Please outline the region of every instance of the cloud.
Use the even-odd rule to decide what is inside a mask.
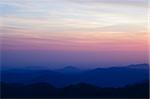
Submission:
[[[69,62],[80,66],[84,64],[87,66],[90,64],[90,66],[95,66],[102,63],[105,64],[114,64],[118,62],[125,63],[147,61],[148,45],[148,39],[146,31],[147,21],[147,4],[148,0],[0,0],[0,9],[2,9],[2,13],[0,13],[0,18],[2,23],[0,29],[2,44],[3,63],[16,66],[25,66],[33,64],[34,65],[46,65],[51,64],[63,65]]]
[[[126,5],[131,6],[136,6],[143,7],[147,7],[148,3],[148,0],[66,0],[69,1],[78,3],[82,3],[83,5],[83,3],[96,4],[102,4],[100,3],[104,4],[102,3],[109,4],[120,5],[124,5],[128,6]]]
[[[118,36],[125,37],[125,38],[131,34],[135,35],[136,34],[146,31],[146,24],[147,20],[146,15],[146,9],[140,6],[146,4],[146,1],[138,0],[81,0],[26,0],[2,0],[0,5],[2,5],[6,15],[1,17],[3,21],[2,27],[4,31],[7,27],[10,28],[15,28],[15,30],[7,32],[7,34],[14,34],[14,36],[22,35],[20,38],[23,38],[24,43],[27,39],[38,45],[37,42],[40,42],[40,45],[45,44],[50,44],[48,40],[50,38],[51,43],[60,45],[67,44],[69,45],[82,47],[85,44],[86,47],[93,44],[94,48],[100,44],[103,46],[107,46],[115,43],[117,45],[115,40],[119,39]],[[19,43],[21,39],[18,41],[14,41]],[[30,30],[31,32],[27,31],[26,30]],[[54,40],[52,39],[54,36]],[[14,37],[13,40],[16,38]],[[135,44],[137,43],[132,43]]]

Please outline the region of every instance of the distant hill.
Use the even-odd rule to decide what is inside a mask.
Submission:
[[[126,67],[131,68],[145,69],[149,69],[149,64],[133,64]]]
[[[76,84],[81,82],[90,84],[95,85],[101,87],[121,87],[130,84],[132,84],[147,80],[149,79],[149,65],[147,64],[136,64],[138,65],[121,66],[106,68],[99,68],[88,70],[81,70],[77,68],[73,67],[69,67],[71,66],[62,69],[56,70],[30,70],[32,69],[28,70],[2,70],[1,73],[1,80],[2,82],[11,83],[16,83],[29,84],[34,83],[43,82],[51,84],[56,87],[63,87],[67,86],[71,84]]]
[[[73,74],[81,72],[82,70],[78,68],[71,66],[67,66],[65,67],[60,69],[54,70],[61,73],[69,74]]]
[[[72,85],[62,88],[56,88],[49,84],[45,83],[36,83],[28,85],[22,85],[14,84],[2,83],[1,81],[1,97],[4,98],[141,98],[148,99],[149,97],[149,82],[147,81],[145,82],[138,83],[131,85],[130,85],[120,88],[115,88],[107,87],[103,88],[92,85],[85,83],[80,83]]]

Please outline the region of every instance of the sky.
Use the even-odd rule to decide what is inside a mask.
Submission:
[[[7,67],[27,67],[32,66],[36,67],[41,66],[44,68],[59,68],[70,65],[82,68],[91,68],[100,67],[117,66],[130,64],[143,63],[148,63],[148,10],[147,8],[148,4],[148,0],[0,0],[0,9],[2,9],[0,15],[1,24],[0,25],[1,45],[1,60],[2,66]]]

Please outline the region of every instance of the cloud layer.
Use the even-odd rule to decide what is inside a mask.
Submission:
[[[100,60],[106,61],[101,64],[107,64],[107,60],[103,60],[103,56],[107,59],[110,64],[117,64],[117,61],[113,62],[114,53],[118,52],[116,59],[122,63],[137,62],[146,62],[148,58],[147,56],[148,50],[148,38],[147,19],[148,15],[147,10],[147,0],[0,0],[0,8],[4,10],[0,14],[0,18],[2,22],[0,33],[2,36],[2,50],[6,53],[15,53],[18,51],[23,51],[24,53],[28,53],[28,51],[38,51],[43,58],[44,51],[48,51],[51,54],[42,60],[47,60],[46,62],[48,65],[48,61],[54,61],[51,56],[54,50],[60,53],[71,54],[72,59],[76,59],[75,53],[91,53],[88,57],[93,54],[97,61],[96,63],[100,65]],[[95,64],[95,61],[91,58],[85,58],[83,63],[79,61],[76,63],[81,64],[88,62]],[[11,59],[11,54],[7,54],[3,60],[7,59],[7,61],[12,60],[17,62],[17,58]],[[68,58],[67,58],[63,62],[63,58],[61,58],[58,63],[65,64]],[[129,56],[132,54],[137,57],[127,58],[126,55]],[[82,60],[85,55],[86,54],[81,54],[77,57],[82,57]],[[24,54],[22,61],[28,57]],[[40,61],[40,58],[36,58],[35,60]],[[56,54],[57,58],[61,55]],[[53,64],[57,63],[56,59]],[[124,55],[121,53],[127,53]],[[75,62],[71,63],[75,65]],[[19,53],[15,55],[20,55]]]

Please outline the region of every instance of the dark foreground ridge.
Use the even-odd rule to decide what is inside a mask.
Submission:
[[[131,85],[119,88],[108,88],[110,87],[104,88],[98,87],[90,84],[84,83],[79,83],[74,85],[70,85],[66,87],[62,88],[56,88],[53,86],[47,83],[36,83],[28,85],[18,84],[10,84],[2,82],[1,83],[1,97],[4,98],[146,98],[148,99],[149,97],[149,81],[144,81],[144,82]]]

